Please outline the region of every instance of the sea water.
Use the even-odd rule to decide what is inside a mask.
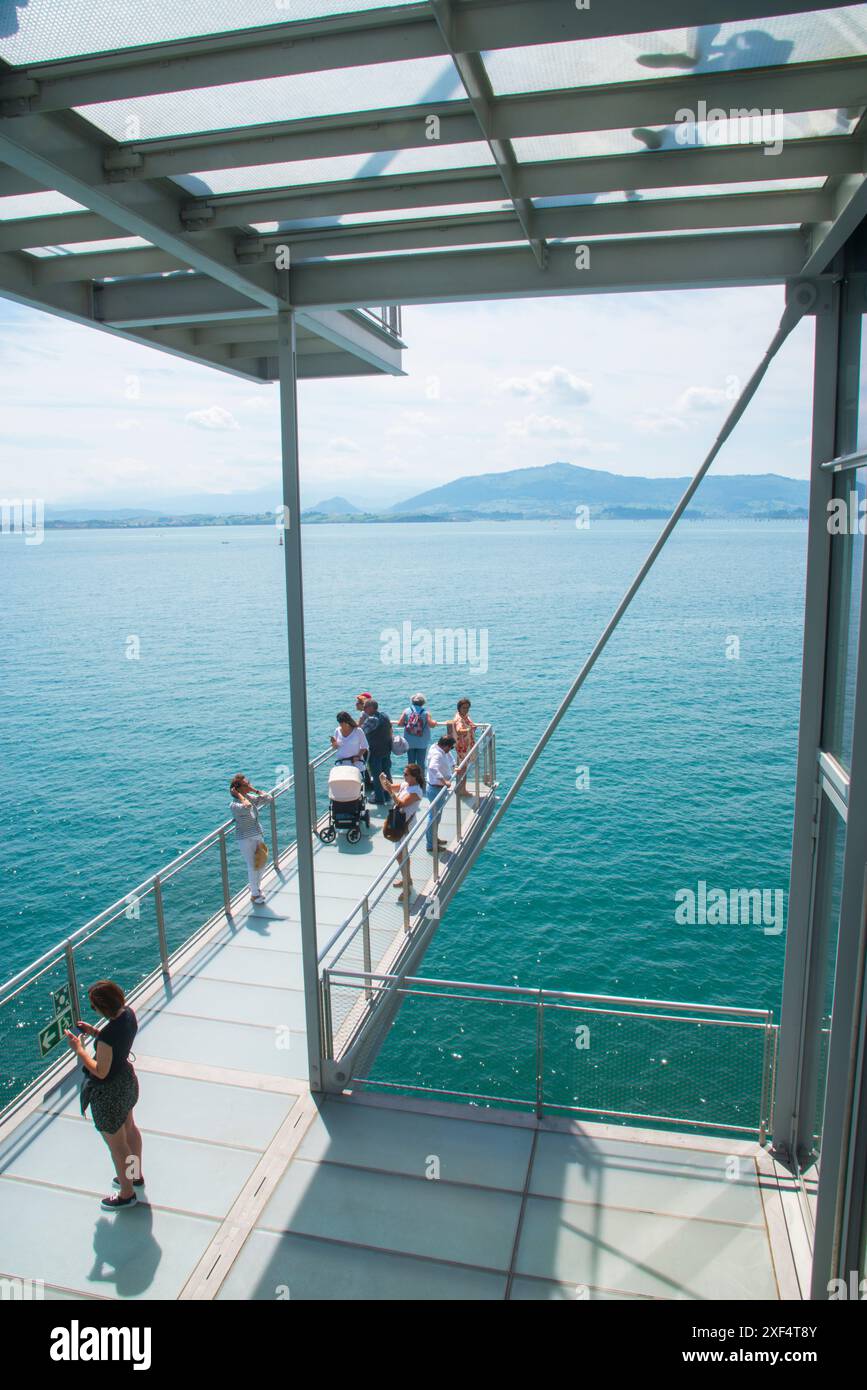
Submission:
[[[509,814],[446,914],[424,962],[425,975],[498,984],[779,1009],[785,937],[773,917],[727,922],[678,911],[690,893],[757,891],[773,906],[787,890],[798,714],[806,528],[800,523],[681,522]],[[241,768],[263,786],[291,762],[283,553],[270,527],[47,531],[41,545],[0,537],[3,608],[0,733],[4,785],[0,808],[0,972],[6,978],[225,819],[228,777]],[[305,527],[304,550],[311,749],[325,748],[338,711],[369,690],[394,718],[420,688],[437,720],[451,717],[458,697],[471,699],[473,718],[496,725],[498,778],[507,787],[536,742],[659,531],[659,522],[540,522],[322,525]],[[444,1053],[460,1054],[459,1037],[443,1042]]]

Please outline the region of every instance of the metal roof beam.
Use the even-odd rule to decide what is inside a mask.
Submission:
[[[768,231],[697,236],[648,237],[639,244],[630,239],[591,242],[588,257],[578,257],[574,246],[549,246],[549,266],[545,272],[527,255],[525,247],[300,264],[291,271],[293,301],[302,317],[369,304],[429,303],[566,294],[775,284],[800,274],[804,260],[804,241],[800,231]],[[105,285],[100,293],[104,321],[132,327],[245,317],[230,301],[229,292],[210,283],[204,294],[193,283],[201,277],[187,277],[182,281],[119,282]]]
[[[32,247],[69,244],[122,237],[124,232],[106,218],[87,212],[74,212],[64,214],[16,219],[0,220],[0,251],[17,250]]]
[[[864,150],[859,140],[831,137],[789,141],[780,153],[770,160],[759,147],[745,146],[667,151],[520,164],[515,173],[515,188],[522,198],[574,196],[615,191],[806,177],[839,176],[862,171]],[[210,197],[187,203],[183,213],[192,223],[206,218],[202,225],[221,227],[421,207],[456,205],[467,202],[498,202],[503,198],[500,172],[474,168],[415,175],[400,175]]]
[[[272,311],[285,302],[278,290],[278,273],[265,267],[240,268],[235,259],[233,239],[224,232],[212,232],[194,242],[185,236],[178,212],[184,195],[169,184],[129,183],[100,186],[106,140],[76,117],[32,116],[24,120],[0,120],[0,158],[12,167],[75,200],[129,234],[140,236],[181,261]]]
[[[0,295],[27,307],[48,313],[74,323],[98,329],[137,344],[152,346],[146,335],[132,331],[128,328],[105,323],[99,316],[99,294],[90,283],[45,286],[33,274],[38,263],[26,257],[7,253],[0,256]],[[199,365],[214,367],[246,380],[259,381],[263,379],[259,373],[243,363],[232,363],[220,348],[205,350],[194,344],[191,337],[161,346],[173,355]]]
[[[329,69],[445,55],[442,36],[427,4],[310,21],[294,21],[238,32],[200,37],[48,63],[22,65],[0,79],[0,101],[6,114],[55,110],[95,103]],[[815,0],[666,0],[664,12],[642,0],[610,0],[579,10],[571,0],[478,0],[455,11],[454,43],[462,53],[734,21],[748,22],[777,15],[811,12],[817,8]],[[847,0],[831,0],[818,8],[841,8]]]
[[[539,235],[547,239],[573,239],[589,236],[821,223],[832,219],[832,198],[823,191],[793,190],[767,193],[590,204],[578,207],[537,210],[534,223]],[[282,241],[290,245],[292,265],[336,255],[354,256],[421,249],[452,248],[522,240],[522,228],[511,210],[475,216],[446,217],[336,229],[334,233],[309,232],[296,236],[277,233],[239,243],[240,252],[265,259],[274,245]],[[41,258],[37,275],[44,284],[142,274],[177,268],[178,263],[164,253],[146,248]]]
[[[516,175],[517,163],[510,143],[494,136],[492,117],[493,95],[483,61],[478,53],[462,51],[456,37],[455,12],[450,0],[429,0],[441,34],[456,68],[479,125],[481,135],[488,145],[497,166],[506,193],[511,202],[525,237],[539,266],[544,268],[546,263],[546,250],[543,241],[534,229],[534,210],[531,202],[518,192]]]
[[[580,88],[493,99],[489,104],[488,131],[495,140],[670,124],[680,109],[696,109],[699,97],[719,109],[781,109],[788,113],[858,106],[867,97],[867,59],[847,59],[825,63],[705,74],[592,88]],[[440,145],[469,143],[479,139],[479,123],[469,102],[456,102],[390,109],[362,119],[330,116],[186,137],[123,144],[106,156],[106,178],[144,178],[310,159],[428,147],[430,143],[427,119],[434,114],[439,121]]]

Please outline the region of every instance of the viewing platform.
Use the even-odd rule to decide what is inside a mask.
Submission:
[[[413,977],[448,900],[456,867],[467,859],[496,797],[495,737],[484,729],[461,795],[447,795],[439,831],[449,849],[428,855],[423,814],[408,840],[414,892],[397,902],[394,847],[381,835],[381,814],[358,844],[314,842],[314,864],[327,1095],[308,1090],[296,844],[284,843],[290,781],[275,790],[269,839],[279,850],[263,881],[265,905],[253,906],[245,889],[231,893],[237,856],[223,826],[3,988],[0,994],[0,1024],[35,1048],[38,1017],[23,1027],[25,1008],[49,997],[61,976],[80,1001],[79,975],[105,973],[101,962],[125,948],[134,978],[112,963],[139,1016],[134,1058],[142,1089],[135,1115],[144,1135],[145,1194],[134,1209],[108,1216],[97,1203],[112,1181],[109,1153],[90,1121],[80,1115],[75,1058],[61,1054],[9,1102],[0,1131],[0,1273],[15,1297],[205,1299],[768,1299],[804,1297],[806,1248],[793,1185],[736,1115],[719,1124],[732,1134],[672,1133],[555,1114],[559,1106],[540,1044],[557,1051],[557,1028],[590,1014],[615,1027],[719,1028],[743,1044],[740,1066],[769,1083],[774,1027],[756,1011],[669,1005],[425,981]],[[399,1010],[411,996],[413,1007],[443,1000],[477,1014],[478,1006],[529,1010],[528,1093],[500,1101],[480,1091],[474,1105],[408,1091],[413,1083],[363,1080]],[[217,862],[216,888],[230,900],[170,950],[191,922],[173,922],[186,878],[199,894]],[[317,826],[324,825],[330,751],[310,764],[310,791]],[[136,980],[134,952],[151,918],[159,965]],[[606,1108],[598,1094],[572,1110]],[[762,1091],[758,1137],[769,1095]]]

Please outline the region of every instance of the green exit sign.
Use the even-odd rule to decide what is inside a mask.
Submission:
[[[40,1056],[44,1057],[64,1039],[64,1030],[73,1028],[74,1021],[72,1011],[68,1009],[39,1031],[38,1037]]]
[[[55,1017],[63,1014],[71,1008],[70,990],[69,985],[65,985],[51,992],[51,996],[53,1004]]]

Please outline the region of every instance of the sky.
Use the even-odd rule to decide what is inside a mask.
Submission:
[[[365,508],[380,509],[458,477],[564,461],[627,475],[684,476],[695,471],[770,340],[783,309],[783,289],[771,288],[582,296],[404,308],[405,376],[304,382],[299,383],[302,502],[307,507],[338,494]],[[259,386],[0,299],[0,498],[41,498],[49,508],[127,508],[255,512],[276,506],[281,498],[277,386]],[[790,338],[714,469],[722,473],[777,473],[808,477],[813,327],[807,319]]]

